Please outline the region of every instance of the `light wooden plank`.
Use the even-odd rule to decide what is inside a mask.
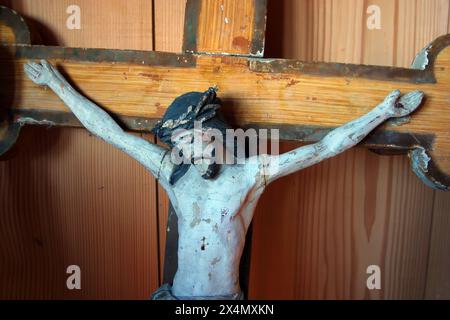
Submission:
[[[252,260],[251,297],[259,299],[340,299],[417,298],[421,296],[425,279],[426,261],[433,194],[411,173],[405,157],[383,157],[355,148],[333,159],[275,183],[263,197],[256,213]],[[382,269],[382,290],[368,291],[366,287],[366,267],[376,264]],[[284,149],[288,150],[297,144],[285,144]]]
[[[0,297],[5,298],[32,298],[45,299],[52,298],[115,299],[146,299],[157,284],[157,271],[155,207],[156,200],[154,179],[137,163],[126,155],[92,136],[82,129],[61,129],[27,128],[20,137],[20,150],[8,161],[0,162],[0,190],[2,218],[0,224],[1,246]],[[66,287],[66,267],[73,264],[80,265],[82,273],[82,290],[69,291]]]
[[[186,0],[172,0],[168,1],[162,0],[154,0],[154,19],[155,23],[154,30],[155,34],[154,39],[155,50],[158,51],[181,53],[182,51],[185,12]]]
[[[426,294],[426,299],[439,299],[446,300],[450,299],[450,277],[449,275],[450,265],[450,197],[449,193],[439,192],[435,193],[433,212],[433,220],[430,247],[430,253],[428,263],[427,277]]]
[[[10,7],[25,15],[31,21],[32,27],[39,29],[39,33],[46,45],[54,45],[76,47],[153,50],[152,36],[146,36],[152,34],[152,1],[144,0],[99,0],[95,1],[83,0],[72,1],[68,0],[20,0],[11,2]],[[81,15],[81,30],[69,30],[66,25],[69,15],[66,11],[69,6],[74,4],[79,6]]]
[[[143,117],[149,119],[159,119],[175,97],[189,91],[203,91],[212,86],[218,86],[223,101],[232,101],[233,108],[225,109],[235,125],[242,126],[254,124],[262,126],[273,125],[281,127],[289,125],[304,126],[336,127],[366,113],[381,102],[388,93],[395,89],[405,92],[416,90],[423,90],[427,97],[422,105],[407,124],[399,125],[384,124],[381,128],[411,134],[435,135],[431,156],[444,173],[450,173],[450,142],[447,138],[449,131],[450,115],[447,111],[448,107],[450,75],[446,70],[450,67],[450,46],[440,52],[434,66],[437,83],[422,83],[406,82],[399,78],[388,78],[384,80],[330,75],[324,76],[314,73],[278,73],[262,72],[251,68],[264,68],[265,63],[253,60],[249,62],[247,58],[200,56],[196,58],[196,66],[165,66],[108,62],[82,62],[46,57],[49,61],[62,67],[71,79],[84,94],[112,113],[123,116]],[[12,83],[15,89],[12,109],[31,110],[42,110],[67,112],[67,108],[59,98],[50,91],[36,85],[25,76],[22,65],[29,59],[12,59],[2,53],[1,63],[9,65],[14,64],[13,72],[6,72],[0,76],[4,82]],[[264,108],[260,107],[263,100]],[[8,90],[5,86],[2,91]]]
[[[157,231],[156,210],[156,181],[136,161],[80,129],[66,129],[26,128],[22,134],[16,149],[6,161],[0,162],[0,210],[2,217],[0,221],[0,270],[0,298],[64,299],[68,298],[87,299],[148,299],[158,285]],[[8,4],[34,22],[47,44],[58,43],[62,45],[105,47],[129,49],[152,49],[151,0],[116,1],[76,1],[81,8],[82,18],[81,30],[67,30],[65,26],[66,8],[72,1],[24,0]],[[82,291],[68,291],[65,286],[67,265],[78,264],[82,271]]]
[[[251,50],[255,9],[255,0],[225,0],[221,1],[209,0],[201,0],[200,13],[198,20],[197,45],[197,52],[219,53],[242,54],[248,54]]]
[[[446,33],[449,11],[449,1],[444,0],[432,1],[417,0],[413,1],[403,0],[397,0],[395,22],[396,27],[394,31],[397,35],[394,50],[396,54],[395,61],[395,65],[405,67],[409,67],[417,53],[429,43],[435,37]]]
[[[256,213],[252,265],[250,297],[261,299],[281,298],[298,299],[387,299],[409,298],[420,299],[424,297],[434,192],[421,184],[410,170],[408,160],[402,157],[377,156],[357,147],[344,154],[275,183],[263,197]],[[448,7],[448,1],[413,2],[377,1],[357,1],[283,1],[280,11],[287,15],[283,23],[283,49],[277,56],[303,59],[408,66],[418,50],[434,38],[446,32],[447,26],[441,20],[443,16],[440,11]],[[378,4],[382,9],[382,30],[370,31],[365,29],[367,4]],[[382,289],[373,291],[366,290],[366,267],[372,264],[380,265],[382,273]],[[284,143],[282,149],[288,150],[298,145]],[[419,26],[434,26],[420,31]]]

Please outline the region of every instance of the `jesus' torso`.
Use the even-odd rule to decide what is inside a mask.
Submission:
[[[255,161],[244,165],[222,165],[219,173],[215,179],[206,180],[202,178],[192,165],[189,170],[175,185],[170,195],[172,203],[177,213],[179,238],[178,251],[178,269],[174,279],[173,288],[173,294],[179,297],[210,296],[235,294],[239,292],[239,263],[245,241],[245,235],[257,202],[265,187],[264,179],[259,163]]]

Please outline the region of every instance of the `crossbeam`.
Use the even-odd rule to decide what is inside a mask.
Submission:
[[[426,101],[411,119],[387,123],[372,133],[364,142],[367,147],[395,152],[409,153],[416,173],[429,185],[441,189],[447,189],[450,184],[450,114],[449,109],[450,93],[450,78],[448,70],[450,66],[450,34],[439,38],[420,54],[416,64],[422,69],[412,69],[332,63],[313,63],[294,60],[274,59],[215,53],[187,53],[179,54],[124,50],[87,49],[38,46],[27,44],[3,44],[0,50],[1,84],[0,93],[3,107],[7,106],[10,117],[7,130],[4,122],[3,137],[0,147],[4,153],[14,143],[21,125],[32,124],[63,126],[79,126],[78,122],[64,104],[51,92],[32,83],[23,72],[23,64],[30,60],[45,59],[57,66],[78,90],[119,119],[127,129],[147,132],[162,116],[166,108],[175,97],[190,91],[202,91],[212,86],[218,87],[227,118],[237,127],[250,128],[278,128],[282,139],[317,142],[331,130],[367,112],[392,90],[398,89],[405,93],[414,90],[422,90],[426,95]]]

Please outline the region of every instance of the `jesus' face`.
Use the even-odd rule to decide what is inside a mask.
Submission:
[[[222,144],[221,142],[217,141],[217,132],[211,129],[200,128],[195,128],[188,130],[176,130],[173,134],[171,139],[174,146],[176,156],[171,159],[177,161],[182,161],[185,163],[192,163],[203,178],[211,178],[216,173],[218,164],[220,163],[218,155],[220,155]],[[179,155],[181,150],[182,156]]]

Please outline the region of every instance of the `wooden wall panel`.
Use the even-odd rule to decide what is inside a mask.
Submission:
[[[184,27],[184,22],[186,2],[188,0],[154,0],[154,19],[155,23],[154,30],[154,43],[156,51],[173,52],[179,53],[182,52],[182,47]]]
[[[314,167],[276,182],[263,197],[256,212],[250,283],[250,297],[260,299],[280,298],[295,299],[335,299],[424,298],[426,282],[430,275],[428,260],[432,224],[434,198],[437,193],[423,186],[413,174],[405,157],[379,156],[362,149],[356,148]],[[385,0],[363,1],[304,1],[287,0],[269,4],[267,51],[270,56],[313,60],[403,66],[407,68],[417,52],[437,36],[446,33],[448,26],[448,1],[389,1]],[[366,267],[373,264],[379,265],[382,272],[382,289],[373,291],[366,290]],[[366,8],[373,3],[381,8],[381,30],[366,29]],[[439,269],[438,280],[445,276],[441,268],[449,263],[446,259],[432,263]],[[434,250],[437,258],[450,246],[444,245]],[[288,150],[298,145],[284,143],[281,149]],[[277,33],[282,39],[271,40]],[[448,199],[448,194],[438,196]],[[448,227],[442,227],[449,233]]]
[[[276,182],[263,197],[259,205],[255,222],[252,263],[251,293],[254,298],[321,299],[405,298],[420,297],[425,281],[433,194],[411,173],[405,157],[380,157],[361,148],[355,148],[333,159]],[[371,292],[366,291],[366,267],[373,264],[379,265],[383,272],[383,290]],[[296,144],[284,144],[284,150],[292,149]],[[407,290],[399,290],[404,285],[409,286]]]
[[[431,238],[427,275],[426,296],[427,299],[450,299],[450,221],[450,196],[446,193],[436,192],[434,201],[433,212],[434,210]]]
[[[152,50],[152,0],[98,0],[94,1],[86,0],[21,0],[7,1],[3,0],[2,3],[7,6],[13,8],[27,18],[32,27],[37,28],[44,44],[61,46],[126,49],[139,49]],[[69,15],[66,11],[69,5],[79,5],[81,14],[81,30],[69,30],[66,26],[66,22]]]
[[[147,299],[158,284],[158,267],[157,210],[156,181],[136,161],[89,134],[83,129],[25,128],[14,151],[0,166],[0,298],[46,298]],[[45,44],[56,44],[70,46],[97,47],[152,50],[152,0],[75,1],[81,7],[81,30],[67,30],[65,23],[67,17],[66,8],[73,1],[39,0],[0,1],[27,16],[42,35]],[[82,273],[82,291],[70,291],[65,288],[66,267],[72,264],[80,265]]]
[[[0,281],[0,298],[75,298],[108,299],[147,298],[157,283],[156,227],[155,214],[155,182],[138,163],[81,129],[58,129],[26,128],[19,139],[19,151],[8,161],[0,162],[0,201],[1,205],[0,234],[2,239],[0,247],[1,264]],[[66,267],[73,264],[79,265],[82,272],[82,291],[66,289]]]

